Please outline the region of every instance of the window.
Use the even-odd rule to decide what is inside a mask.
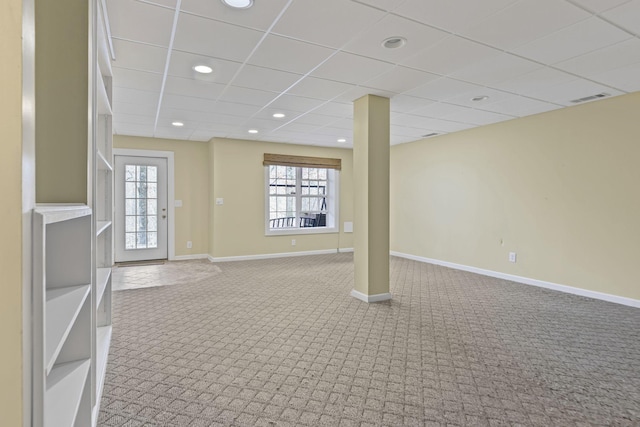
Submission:
[[[338,181],[338,171],[332,168],[299,166],[283,164],[265,164],[266,181],[266,234],[300,234],[328,232],[336,232],[337,219]]]

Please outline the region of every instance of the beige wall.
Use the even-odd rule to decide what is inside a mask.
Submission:
[[[89,128],[87,116],[88,82],[88,12],[89,3],[75,0],[37,0],[36,5],[36,107],[37,111],[36,134],[36,200],[40,203],[87,203],[88,155]]]
[[[22,22],[22,8],[20,0],[4,0],[0,9],[0,50],[2,57],[0,64],[0,115],[2,119],[2,154],[0,158],[0,194],[2,198],[0,205],[0,294],[0,339],[2,343],[0,351],[0,424],[8,426],[20,426],[22,422],[22,293],[22,171],[21,167],[22,151]]]
[[[114,148],[121,148],[151,150],[170,151],[174,152],[175,172],[175,200],[182,200],[183,206],[175,208],[175,256],[203,254],[209,254],[209,162],[209,152],[208,143],[203,142],[121,136],[115,135],[113,142]],[[187,241],[192,241],[193,245],[191,249],[187,249]]]
[[[407,144],[391,147],[391,250],[409,254],[477,267],[640,300],[636,266],[640,252],[640,166],[640,127],[638,123],[640,93],[627,95]],[[517,264],[508,263],[508,251],[518,252]]]
[[[350,150],[240,140],[214,139],[209,142],[213,160],[213,188],[211,199],[213,209],[212,218],[213,227],[212,232],[210,254],[215,257],[237,256],[348,248],[353,246],[353,233],[342,233],[342,224],[346,221],[353,221],[352,151]],[[265,208],[265,180],[263,164],[263,153],[342,158],[342,170],[340,174],[340,207],[339,220],[341,232],[326,234],[275,236],[265,236],[264,214]],[[224,198],[224,205],[214,205],[215,198]],[[296,246],[291,246],[291,239],[296,239]]]

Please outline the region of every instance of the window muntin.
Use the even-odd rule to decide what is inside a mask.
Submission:
[[[157,208],[157,166],[134,165],[126,164],[125,169],[125,250],[157,248],[157,225],[158,221]]]
[[[288,166],[280,165],[266,165],[267,175],[267,221],[266,228],[267,232],[300,231],[318,232],[325,231],[333,231],[336,221],[337,201],[336,192],[337,171],[333,169]]]

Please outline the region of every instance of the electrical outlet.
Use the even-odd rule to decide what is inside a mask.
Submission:
[[[514,252],[509,252],[509,259],[508,257],[509,262],[516,263],[517,259],[517,254]]]
[[[291,245],[294,246],[296,245],[296,239],[292,239],[291,241]]]
[[[192,241],[187,241],[187,248],[190,249],[192,248]]]

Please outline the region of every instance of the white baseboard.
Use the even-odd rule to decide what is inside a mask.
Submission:
[[[391,293],[386,293],[371,295],[367,295],[360,292],[354,289],[350,294],[351,296],[368,303],[379,302],[388,300],[392,299]]]
[[[447,267],[511,281],[577,295],[606,301],[633,307],[640,308],[640,300],[593,291],[573,287],[520,276],[495,271],[444,261],[407,254],[394,251],[389,253],[394,256]]]
[[[175,256],[169,261],[179,261],[188,260],[203,259],[207,259],[209,256],[206,254],[195,254],[191,255],[183,255]]]
[[[254,255],[238,256],[222,257],[218,257],[206,256],[212,262],[225,262],[236,261],[257,260],[279,258],[287,257],[306,256],[311,255],[334,254],[338,252],[336,249],[330,249],[326,250],[304,251],[298,252],[284,253],[262,254]]]
[[[338,251],[338,253],[350,253],[354,252],[354,249],[352,248],[339,248]]]

